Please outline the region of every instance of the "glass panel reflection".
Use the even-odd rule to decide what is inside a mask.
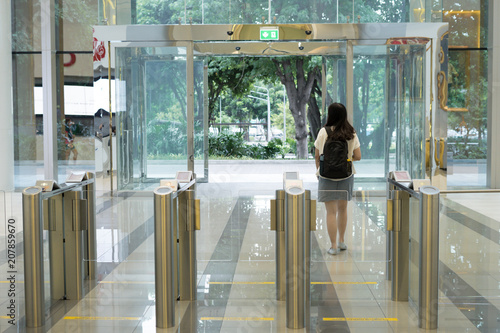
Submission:
[[[447,146],[448,160],[448,187],[453,188],[469,187],[473,186],[480,187],[486,187],[486,161],[488,152],[487,143],[487,101],[488,97],[487,62],[487,51],[468,51],[450,50],[449,63],[449,91],[448,106],[467,108],[468,112],[448,112],[448,142]]]
[[[362,151],[362,161],[358,162],[357,169],[360,176],[375,177],[383,177],[391,170],[400,169],[409,171],[413,178],[424,178],[424,165],[425,159],[423,145],[424,136],[425,94],[424,84],[425,80],[425,44],[374,46],[354,46],[354,85],[353,94],[354,100],[353,125],[360,140]],[[403,41],[394,41],[398,44],[407,42]]]
[[[37,174],[43,173],[43,126],[42,113],[43,97],[41,91],[41,79],[37,77],[34,71],[35,67],[41,67],[41,56],[33,54],[14,54],[13,59],[13,105],[14,131],[15,187],[19,188],[23,188],[34,185],[37,179]]]

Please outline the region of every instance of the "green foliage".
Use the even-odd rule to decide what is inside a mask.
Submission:
[[[384,136],[385,130],[384,123],[385,119],[386,65],[386,59],[373,59],[373,57],[363,55],[359,55],[354,60],[354,87],[353,91],[354,97],[353,124],[361,144],[363,151],[363,158],[379,158],[384,155]]]
[[[209,134],[209,155],[222,157],[233,158],[269,159],[275,158],[279,153],[282,157],[288,151],[287,148],[280,139],[276,138],[269,141],[267,145],[255,144],[249,144],[244,140],[244,136],[242,132],[230,133],[229,131],[225,131],[219,134]]]
[[[217,135],[211,134],[209,136],[209,155],[225,156],[229,156],[240,157],[245,155],[246,144],[242,132],[232,133],[225,131]]]
[[[448,143],[448,150],[453,152],[453,159],[487,159],[487,144],[483,139],[482,141],[476,140],[471,140],[471,142],[465,142],[462,137],[457,137],[453,138],[449,138]]]
[[[286,143],[289,148],[289,152],[296,152],[297,148],[297,143],[295,139],[288,137],[287,136]]]
[[[239,24],[272,23],[346,23],[349,15],[349,22],[358,21],[353,15],[360,15],[360,23],[375,22],[408,22],[409,16],[407,1],[395,0],[390,1],[368,0],[354,1],[354,7],[351,1],[314,0],[310,1],[296,0],[273,0],[269,9],[269,2],[264,0],[253,0],[235,1],[221,0],[217,1],[185,0],[174,0],[170,1],[158,0],[137,0],[137,23],[142,24],[176,24],[180,21],[184,24]],[[271,22],[268,21],[271,15]]]
[[[147,141],[148,155],[156,156],[171,154],[180,154],[187,155],[187,148],[186,125],[169,121],[159,122],[150,123],[147,129]]]

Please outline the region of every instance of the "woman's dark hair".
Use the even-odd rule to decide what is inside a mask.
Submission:
[[[352,125],[348,122],[347,117],[347,111],[344,105],[340,103],[332,103],[328,108],[328,113],[326,122],[325,127],[329,127],[334,126],[334,130],[332,136],[335,139],[352,140],[350,139],[354,138],[355,131]]]

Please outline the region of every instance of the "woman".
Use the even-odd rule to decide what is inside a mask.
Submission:
[[[328,251],[328,254],[335,255],[341,251],[347,249],[344,238],[347,224],[347,203],[352,197],[352,191],[355,171],[353,166],[351,176],[343,179],[333,179],[325,178],[319,175],[320,157],[323,153],[323,148],[328,136],[325,127],[330,127],[332,131],[332,136],[338,139],[346,140],[348,144],[348,157],[353,161],[359,161],[361,157],[360,143],[354,129],[347,119],[347,111],[344,105],[337,103],[333,103],[328,108],[328,114],[326,124],[319,132],[315,144],[315,159],[317,172],[316,173],[319,181],[318,188],[318,201],[325,203],[327,215],[327,228],[331,243],[331,247]],[[337,232],[338,234],[338,243],[337,240]]]

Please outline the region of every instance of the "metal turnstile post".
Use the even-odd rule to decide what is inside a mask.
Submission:
[[[439,191],[436,187],[430,186],[424,186],[419,189],[422,194],[420,204],[421,228],[420,232],[419,281],[419,327],[426,329],[436,329],[438,325],[438,286],[439,276],[438,272],[439,266]]]
[[[22,194],[23,216],[23,225],[24,265],[24,282],[26,327],[39,327],[45,324],[44,274],[43,263],[43,232],[41,196],[42,188],[37,186],[25,188]]]
[[[173,255],[174,243],[177,239],[174,233],[173,224],[172,189],[169,187],[158,187],[154,192],[154,233],[155,255],[155,295],[156,317],[156,327],[161,328],[166,328],[175,326],[175,303],[177,296],[174,291],[174,274]]]
[[[85,273],[84,260],[84,233],[87,229],[87,201],[83,200],[81,190],[69,191],[63,194],[64,216],[64,267],[65,275],[66,297],[68,299],[80,300],[83,296],[83,289]]]
[[[96,199],[95,190],[95,183],[91,182],[83,187],[84,195],[84,199],[86,199],[87,205],[87,222],[86,245],[85,260],[87,261],[86,270],[87,275],[90,280],[94,280],[96,277],[97,244],[96,241],[96,210],[95,197]],[[95,179],[95,175],[91,172],[86,172],[87,179]]]
[[[271,200],[271,230],[276,230],[276,296],[278,301],[286,301],[286,322],[288,328],[303,328],[308,325],[310,316],[310,263],[311,231],[316,231],[316,201],[311,199],[310,190],[305,190],[301,187],[291,187],[286,190],[276,190],[276,200]]]
[[[392,193],[392,201],[390,206],[392,207],[392,214],[388,214],[389,217],[387,228],[390,232],[391,266],[392,298],[393,301],[408,301],[409,283],[409,199],[409,193],[395,189]]]
[[[276,241],[275,245],[276,249],[276,299],[283,302],[286,298],[286,265],[285,258],[286,260],[285,241],[285,212],[284,210],[285,190],[276,190],[276,199],[271,201],[271,229],[276,231],[275,235]]]
[[[178,200],[178,212],[179,222],[178,226],[179,244],[179,256],[178,260],[179,270],[179,294],[180,300],[196,300],[197,267],[196,254],[196,236],[195,231],[200,229],[199,213],[200,207],[200,201],[195,199],[195,190],[187,190],[179,193]]]
[[[44,229],[49,231],[49,254],[50,286],[51,298],[55,300],[61,299],[65,297],[65,281],[64,258],[64,224],[63,193],[42,200],[43,204],[43,209]]]
[[[286,274],[286,319],[287,327],[296,329],[308,326],[310,302],[309,296],[310,292],[310,278],[309,259],[307,256],[310,251],[307,247],[310,246],[310,221],[306,214],[307,210],[306,205],[306,194],[304,189],[299,187],[291,187],[286,189],[285,200],[285,210],[286,214],[285,223]]]
[[[393,192],[395,188],[392,184],[388,184],[387,194],[386,216],[386,220],[387,224],[386,229],[386,279],[390,281],[392,278],[392,252],[393,254],[392,245],[392,226],[394,221],[393,216]]]

